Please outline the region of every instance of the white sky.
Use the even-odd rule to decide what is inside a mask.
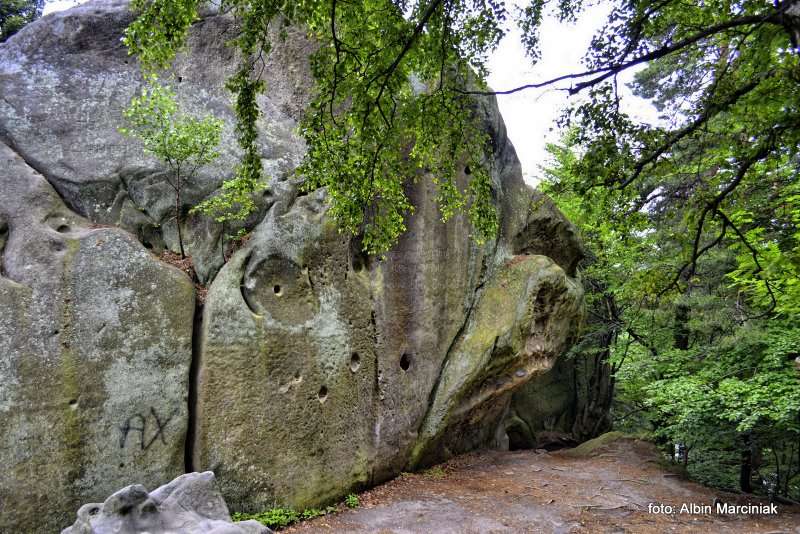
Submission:
[[[490,60],[489,85],[496,90],[508,89],[529,83],[534,83],[582,70],[581,60],[590,43],[591,38],[605,23],[609,7],[604,4],[587,8],[579,17],[577,22],[561,24],[552,16],[545,19],[541,28],[541,40],[542,60],[534,67],[525,55],[515,27],[511,28]],[[540,174],[540,166],[547,162],[546,143],[559,141],[559,134],[555,122],[562,110],[568,103],[567,92],[552,89],[542,90],[527,90],[511,95],[498,95],[498,102],[508,130],[508,134],[520,158],[525,179],[528,183],[535,184]],[[623,90],[624,96],[622,103],[625,110],[641,120],[657,121],[656,110],[646,102],[631,95],[629,91]],[[86,0],[48,0],[44,10],[44,14],[65,9],[84,2]],[[514,5],[524,5],[526,0],[507,0],[507,8],[511,11]],[[633,73],[627,73],[619,78],[624,83],[630,81]],[[564,82],[557,87],[566,87],[569,82]]]
[[[589,46],[592,36],[605,24],[609,10],[607,3],[589,7],[579,15],[577,22],[560,24],[554,16],[546,17],[541,27],[540,43],[542,59],[534,66],[525,55],[516,27],[512,27],[490,60],[489,85],[495,90],[505,90],[531,83],[537,83],[563,75],[583,71],[581,61]],[[546,142],[558,142],[560,135],[555,122],[570,101],[567,92],[551,89],[529,89],[510,95],[498,95],[498,103],[508,130],[508,134],[517,151],[526,181],[532,184],[537,184],[541,166],[550,159],[545,149]],[[623,109],[638,119],[653,122],[657,121],[657,112],[649,103],[632,95],[624,85],[632,80],[633,71],[620,76]],[[506,3],[510,12],[514,5],[525,5],[525,0],[510,0]],[[569,87],[569,82],[565,81],[553,87]],[[578,94],[573,99],[580,98]]]
[[[45,5],[43,10],[43,14],[46,14],[67,9],[74,6],[85,2],[87,0],[45,0]]]

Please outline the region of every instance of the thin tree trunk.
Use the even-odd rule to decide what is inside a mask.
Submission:
[[[690,449],[688,446],[684,446],[684,448],[683,467],[684,473],[688,473],[688,465],[689,453]]]
[[[222,226],[220,238],[221,248],[221,257],[223,265],[226,263],[225,252],[225,238],[226,226],[224,220],[221,224]]]
[[[689,333],[688,324],[690,308],[683,304],[678,304],[675,309],[674,322],[674,348],[681,350],[688,350],[689,346]]]
[[[744,439],[744,445],[741,451],[740,470],[739,483],[741,491],[745,493],[752,493],[753,491],[751,480],[752,480],[753,461],[752,441],[750,435],[746,435]]]
[[[181,203],[181,191],[180,178],[176,176],[176,183],[178,184],[176,188],[176,222],[181,258],[184,259],[186,258],[183,241],[182,230]]]

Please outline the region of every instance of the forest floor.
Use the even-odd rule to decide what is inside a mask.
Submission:
[[[495,533],[660,533],[666,532],[707,533],[800,533],[800,507],[779,506],[776,515],[739,515],[716,513],[679,513],[682,504],[712,505],[715,499],[725,503],[767,505],[767,501],[750,496],[716,491],[681,479],[661,466],[658,452],[652,444],[626,438],[598,444],[590,450],[580,448],[555,452],[518,451],[510,452],[486,451],[464,455],[422,473],[408,474],[361,494],[358,508],[308,521],[283,531],[292,534],[324,532],[389,534],[430,533],[440,534]],[[674,506],[675,514],[651,513],[650,503]]]

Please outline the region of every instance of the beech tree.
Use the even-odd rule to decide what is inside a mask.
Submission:
[[[187,258],[184,248],[182,224],[182,193],[187,182],[192,180],[199,168],[211,162],[218,157],[217,147],[220,141],[222,121],[210,115],[200,119],[183,114],[179,110],[175,94],[169,86],[161,85],[154,76],[148,76],[140,95],[133,98],[129,106],[123,113],[129,125],[119,130],[124,134],[142,140],[144,151],[156,157],[164,163],[168,169],[165,180],[174,192],[175,203],[175,219],[181,259]]]
[[[332,214],[345,230],[364,233],[364,247],[372,253],[388,249],[404,229],[404,215],[412,210],[402,186],[423,170],[435,177],[443,219],[466,207],[479,237],[493,237],[498,224],[492,205],[486,139],[475,115],[475,98],[554,86],[573,94],[586,92],[590,101],[576,106],[567,120],[580,125],[581,141],[588,146],[585,188],[625,189],[633,185],[643,200],[654,190],[641,183],[643,173],[670,161],[683,141],[709,133],[706,126],[732,108],[772,102],[772,113],[753,117],[741,139],[731,139],[734,162],[723,168],[743,175],[731,187],[735,190],[755,165],[780,156],[796,135],[797,42],[800,35],[800,1],[686,2],[675,0],[614,1],[607,26],[595,37],[585,59],[586,70],[517,87],[490,91],[485,85],[487,57],[503,37],[505,24],[513,18],[522,30],[523,43],[533,63],[540,57],[538,29],[551,3],[557,17],[567,21],[579,15],[583,3],[575,0],[533,0],[522,9],[511,10],[501,0],[396,0],[317,1],[223,0],[221,7],[239,18],[242,28],[233,41],[245,58],[228,85],[235,94],[241,144],[245,154],[237,178],[244,190],[259,183],[261,170],[255,147],[256,94],[265,89],[256,72],[270,46],[267,29],[270,23],[304,25],[321,45],[312,62],[318,90],[301,129],[310,147],[302,170],[308,188],[328,186]],[[132,3],[140,17],[129,27],[124,41],[146,66],[165,67],[183,44],[190,24],[197,18],[198,0],[137,0]],[[647,64],[653,84],[641,88],[658,102],[672,107],[676,120],[672,128],[655,128],[637,124],[618,110],[617,76],[626,69]],[[722,221],[719,206],[731,193],[727,192],[698,204],[695,216],[699,234],[709,221]],[[465,157],[472,174],[469,191],[459,191],[454,182],[455,164]],[[675,88],[689,85],[695,90],[674,103]],[[703,248],[699,242],[689,255],[693,257]]]

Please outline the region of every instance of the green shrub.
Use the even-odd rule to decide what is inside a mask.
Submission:
[[[358,496],[354,494],[350,494],[346,496],[345,501],[344,501],[346,506],[350,508],[357,508],[360,504]]]

